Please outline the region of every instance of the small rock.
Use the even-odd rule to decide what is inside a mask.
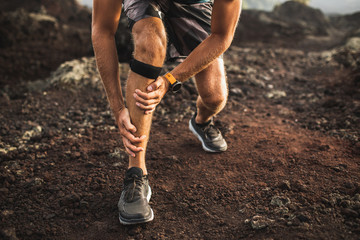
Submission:
[[[355,196],[353,198],[354,201],[359,201],[360,203],[360,193],[359,193],[355,194]]]
[[[117,167],[122,167],[124,164],[124,162],[116,162],[112,164],[112,166]]]
[[[299,219],[296,218],[291,221],[287,222],[287,225],[290,226],[299,226],[300,224],[300,223]]]
[[[230,92],[231,95],[243,97],[244,95],[243,91],[239,88],[232,88],[231,87]]]
[[[263,216],[257,215],[255,215],[250,222],[252,228],[256,230],[262,229],[267,227],[276,221],[273,220],[268,218],[267,218]]]
[[[287,95],[285,91],[277,90],[272,90],[272,91],[265,94],[265,97],[269,99],[279,99],[283,97],[286,97]]]
[[[301,192],[306,192],[307,190],[307,186],[302,182],[304,181],[298,180],[293,184],[296,189]]]
[[[351,50],[358,51],[360,51],[360,38],[358,37],[353,37],[351,38],[346,42],[345,47]]]
[[[237,64],[232,64],[227,67],[227,72],[230,73],[237,73],[241,71],[240,66]]]
[[[47,220],[48,220],[55,217],[57,215],[53,213],[50,214],[48,214],[43,217]]]
[[[353,218],[357,218],[359,215],[356,211],[349,208],[345,208],[341,209],[342,214],[350,218],[353,217]]]
[[[282,181],[279,185],[279,188],[283,190],[291,190],[291,185],[289,181],[285,180],[286,181]]]
[[[276,206],[280,207],[285,206],[290,203],[291,203],[290,199],[286,197],[278,196],[274,196],[271,200],[270,204],[274,206]]]
[[[360,208],[360,202],[355,202],[352,208],[353,209],[358,210],[359,212]]]
[[[257,87],[264,88],[266,87],[266,85],[264,81],[257,79],[253,77],[251,77],[250,79],[249,77],[249,82],[253,85]]]
[[[350,200],[343,200],[340,202],[340,206],[345,207],[343,208],[348,208],[351,204]]]
[[[15,213],[14,212],[13,210],[2,210],[0,213],[0,214],[2,217],[6,217],[11,215]]]
[[[317,148],[321,151],[328,151],[330,148],[330,146],[328,145],[321,145]]]
[[[290,210],[286,207],[279,207],[277,208],[273,211],[277,214],[283,214],[283,215],[288,213],[289,211]]]
[[[310,218],[308,213],[304,213],[297,216],[297,218],[302,222],[310,222],[311,216]]]
[[[32,183],[33,185],[38,186],[42,185],[44,182],[44,180],[40,178],[35,178]]]
[[[114,158],[122,160],[126,160],[127,156],[127,154],[119,148],[115,148],[113,153],[110,153],[109,156],[110,158]]]
[[[41,138],[42,132],[43,131],[41,126],[36,126],[31,130],[27,131],[23,134],[22,139],[28,141],[31,139],[37,138]]]

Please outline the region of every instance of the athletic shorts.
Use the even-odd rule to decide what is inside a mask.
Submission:
[[[150,17],[156,17],[162,19],[167,33],[168,39],[167,60],[172,61],[183,61],[202,41],[208,37],[211,31],[211,17],[213,4],[212,0],[140,0],[124,0],[123,3],[124,11],[128,19],[130,31],[136,22],[142,19]]]

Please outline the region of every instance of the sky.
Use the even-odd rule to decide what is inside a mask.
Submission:
[[[355,12],[360,11],[360,0],[311,0],[310,2],[310,6],[321,9],[324,13],[341,13],[339,14],[351,13]],[[92,1],[94,0],[80,0],[81,3],[90,7],[92,6]],[[274,4],[281,2],[284,2],[284,0],[273,0]],[[270,9],[263,9],[266,10],[272,10]]]

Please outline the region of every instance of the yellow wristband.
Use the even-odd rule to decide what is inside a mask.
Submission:
[[[173,75],[169,72],[164,75],[164,76],[170,83],[172,85],[177,81]]]

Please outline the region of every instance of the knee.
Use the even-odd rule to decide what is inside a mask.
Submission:
[[[162,24],[156,21],[146,20],[137,26],[135,23],[133,30],[133,34],[135,49],[134,54],[136,58],[141,61],[144,61],[150,64],[155,63],[160,61],[162,63],[165,57],[166,53],[166,37],[165,30]]]
[[[225,106],[227,101],[228,91],[226,90],[222,90],[224,91],[219,92],[216,94],[206,96],[201,98],[201,99],[204,104],[208,109],[213,111],[217,111],[221,109]]]

